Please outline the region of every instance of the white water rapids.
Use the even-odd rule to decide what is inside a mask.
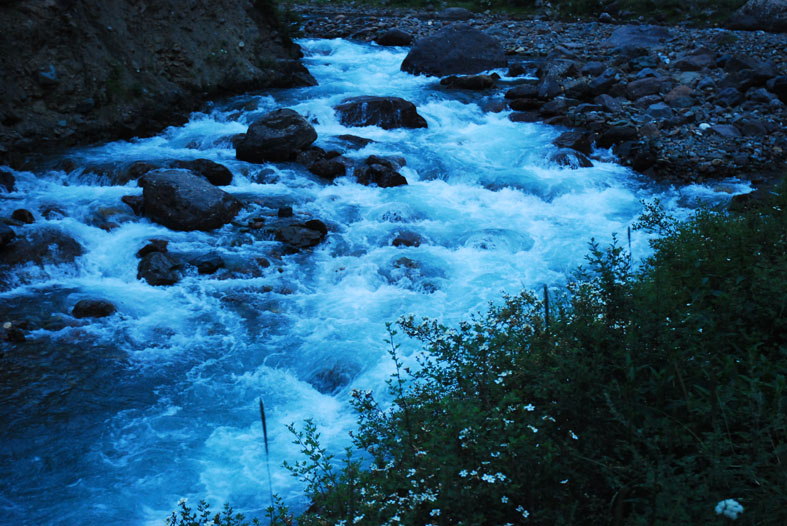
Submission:
[[[565,285],[567,275],[583,261],[591,237],[608,244],[614,231],[624,236],[642,210],[641,200],[657,197],[678,217],[685,217],[698,202],[721,202],[749,187],[733,181],[708,187],[661,188],[611,161],[572,171],[547,162],[560,128],[508,121],[507,112],[485,113],[470,95],[440,89],[439,79],[412,76],[398,71],[406,51],[341,41],[304,40],[305,62],[320,86],[243,96],[192,116],[190,122],[154,137],[67,152],[78,167],[70,172],[46,168],[16,172],[16,192],[0,195],[0,215],[7,218],[17,207],[32,210],[37,222],[29,228],[51,225],[65,230],[86,249],[74,264],[20,269],[0,293],[0,315],[8,319],[34,319],[27,342],[2,346],[0,502],[1,522],[18,525],[100,524],[105,525],[161,524],[180,497],[232,505],[260,517],[269,500],[258,398],[263,397],[267,411],[274,490],[295,506],[303,505],[300,485],[280,464],[299,456],[284,425],[314,417],[326,444],[339,453],[355,423],[347,402],[351,388],[383,391],[392,366],[386,353],[384,324],[410,312],[453,324],[508,292]],[[296,215],[321,219],[331,228],[326,240],[311,251],[284,257],[258,273],[205,276],[190,272],[174,286],[154,287],[137,279],[137,252],[151,237],[169,240],[169,252],[195,254],[216,251],[237,268],[269,253],[278,243],[230,225],[213,232],[175,232],[132,214],[119,199],[142,191],[134,181],[116,186],[84,167],[140,161],[207,158],[228,166],[235,178],[225,189],[251,203],[238,217],[239,224],[259,215],[274,217],[279,206],[292,205]],[[321,148],[345,149],[337,135],[354,134],[376,141],[360,150],[346,150],[347,158],[363,159],[372,154],[405,157],[407,186],[385,189],[361,186],[350,176],[327,184],[293,163],[253,165],[235,160],[229,136],[243,132],[256,117],[276,108],[291,107],[315,123]],[[332,107],[354,95],[395,95],[412,101],[429,124],[427,129],[348,128],[339,124]],[[53,324],[46,320],[67,318],[74,304],[81,298],[104,298],[117,306],[118,314],[84,323]],[[393,247],[390,242],[403,231],[418,232],[425,240],[419,247]],[[111,219],[120,225],[108,232],[98,227],[96,216],[110,208],[122,211]],[[636,259],[648,254],[647,238],[634,232],[631,251]],[[404,256],[415,262],[409,266],[394,263]],[[405,355],[415,346],[402,341]]]

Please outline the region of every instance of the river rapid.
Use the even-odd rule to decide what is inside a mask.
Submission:
[[[657,198],[680,219],[700,203],[718,204],[750,188],[733,180],[709,186],[660,187],[620,166],[604,151],[591,168],[565,169],[548,162],[559,129],[539,124],[510,122],[506,114],[483,112],[479,96],[443,90],[435,78],[415,77],[398,70],[407,50],[335,40],[302,40],[306,64],[320,86],[253,94],[218,103],[158,136],[68,151],[62,158],[43,160],[34,170],[15,172],[16,191],[0,195],[0,215],[7,217],[17,208],[32,210],[37,222],[25,228],[58,227],[78,241],[85,251],[74,263],[20,268],[0,288],[0,320],[28,319],[31,328],[24,343],[2,343],[0,386],[0,511],[3,523],[19,525],[101,524],[108,525],[160,524],[181,497],[233,505],[258,517],[268,504],[269,488],[257,399],[265,400],[274,491],[295,507],[304,505],[301,486],[280,464],[299,457],[285,424],[313,418],[332,452],[347,446],[354,419],[347,400],[353,388],[383,392],[392,367],[387,354],[385,323],[410,313],[454,324],[508,292],[547,287],[556,292],[583,260],[591,237],[607,244],[615,232],[623,238],[642,210],[642,201]],[[247,203],[234,223],[212,232],[175,232],[135,215],[119,199],[143,192],[134,181],[120,184],[94,167],[127,166],[135,161],[208,158],[229,167],[235,177],[226,190]],[[347,158],[361,160],[371,155],[404,157],[407,186],[385,189],[360,185],[349,175],[329,184],[291,163],[255,165],[237,161],[229,138],[262,114],[281,107],[293,108],[315,124],[318,147],[341,150]],[[155,287],[137,279],[137,251],[152,238],[167,239],[172,254],[219,252],[229,268],[207,277],[188,270],[176,285]],[[414,102],[429,126],[425,129],[345,128],[331,108],[355,95],[395,95]],[[281,206],[292,206],[297,217],[322,219],[330,228],[326,240],[312,250],[276,258],[276,240],[244,226],[257,216],[272,222]],[[110,317],[86,321],[69,317],[73,304],[87,297],[111,301],[119,311]],[[419,247],[393,247],[391,241],[402,232],[415,232],[424,239]],[[647,236],[634,231],[630,244],[635,260],[649,254]],[[356,151],[337,136],[355,134],[375,141]],[[405,362],[413,361],[414,344],[401,340]],[[100,228],[107,214],[117,226],[109,230]],[[68,171],[58,169],[64,156],[74,162]],[[268,267],[250,264],[262,257],[273,263]]]

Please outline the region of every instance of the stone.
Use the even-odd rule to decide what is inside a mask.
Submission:
[[[716,101],[721,105],[729,107],[734,107],[738,105],[743,100],[743,96],[741,92],[737,89],[733,87],[729,87],[722,90],[718,93],[716,97]]]
[[[681,57],[672,63],[672,67],[681,71],[700,71],[706,68],[711,67],[715,64],[715,52],[707,48],[702,47],[696,49]]]
[[[510,99],[527,98],[537,97],[539,89],[537,83],[526,83],[515,86],[507,91],[506,90],[505,97],[506,99]]]
[[[11,217],[15,220],[27,224],[31,224],[35,222],[35,219],[33,215],[29,210],[25,209],[18,209],[13,212]]]
[[[369,156],[363,165],[356,168],[353,175],[355,176],[359,183],[367,186],[374,185],[383,188],[389,188],[408,184],[406,178],[396,171],[397,167],[390,161],[376,156]]]
[[[417,247],[421,245],[423,241],[423,237],[419,234],[415,232],[409,231],[404,231],[398,233],[394,239],[392,240],[391,245],[395,247]]]
[[[148,173],[139,181],[143,189],[144,215],[156,222],[174,230],[189,231],[197,230],[208,231],[218,228],[232,220],[241,208],[241,202],[233,196],[221,190],[202,178],[184,170],[164,170]]]
[[[559,166],[574,169],[589,167],[592,167],[592,162],[582,153],[572,149],[562,148],[550,155],[549,160]]]
[[[441,79],[440,84],[449,88],[476,91],[486,90],[495,86],[495,79],[489,75],[474,75],[470,76],[449,76]]]
[[[382,33],[375,39],[375,43],[382,46],[409,46],[414,38],[412,34],[402,30],[394,28],[395,29],[390,29]]]
[[[207,179],[210,183],[216,186],[225,186],[231,184],[233,177],[232,173],[226,166],[207,159],[197,159],[195,160],[183,160],[174,162],[174,166],[178,168],[184,168]]]
[[[399,97],[362,96],[346,99],[335,108],[339,116],[340,122],[346,126],[379,126],[384,129],[403,128],[427,128],[427,123],[417,112],[414,104]]]
[[[448,7],[443,9],[437,13],[437,18],[447,20],[462,21],[471,19],[476,15],[472,12],[467,9],[459,7]]]
[[[787,103],[787,76],[777,76],[767,82],[766,86],[769,91],[777,96],[782,102]]]
[[[268,161],[286,161],[294,159],[298,152],[310,146],[317,138],[317,134],[312,125],[298,113],[291,109],[286,108],[273,111],[254,121],[249,127],[245,135],[236,145],[236,157],[240,160],[255,163],[260,163]]]
[[[402,71],[433,76],[443,76],[461,74],[476,74],[487,70],[507,67],[507,62],[503,48],[497,40],[474,28],[464,25],[453,25],[442,29],[433,35],[418,40],[411,49],[401,65]]]
[[[9,171],[0,168],[0,190],[4,190],[9,193],[14,191],[15,185],[15,178],[13,174]]]
[[[629,99],[635,100],[647,95],[659,94],[670,89],[672,81],[669,79],[662,77],[649,77],[642,79],[636,80],[629,83],[626,88],[626,92]]]
[[[570,148],[586,155],[590,155],[592,151],[592,140],[591,136],[588,132],[581,130],[571,130],[563,133],[552,142],[561,149]]]
[[[12,241],[16,236],[14,230],[10,228],[6,223],[0,222],[0,248],[4,247]]]
[[[293,217],[294,213],[293,212],[293,208],[290,206],[285,206],[280,208],[279,208],[277,212],[277,217],[282,218],[286,218]]]
[[[200,275],[208,275],[214,273],[225,266],[225,261],[218,252],[213,251],[201,255],[191,260],[191,264],[196,267]]]
[[[140,216],[143,212],[144,202],[144,198],[140,195],[129,195],[121,197],[121,201],[130,207],[135,215]]]
[[[761,30],[773,32],[787,32],[787,0],[748,0],[745,4],[732,14],[725,24],[725,26],[731,29],[748,30]]]
[[[620,81],[621,74],[619,70],[612,68],[607,68],[602,73],[591,80],[590,87],[592,93],[598,95],[606,93],[616,84]]]
[[[709,127],[704,133],[714,133],[722,137],[729,138],[737,138],[741,137],[741,133],[735,126],[731,125],[716,124]]]
[[[107,317],[113,314],[117,311],[116,307],[110,301],[100,300],[85,299],[77,302],[72,311],[72,315],[76,318],[100,318]]]
[[[83,254],[83,247],[69,235],[54,227],[47,227],[31,230],[25,229],[17,233],[15,237],[6,242],[4,250],[0,251],[0,265],[14,266],[27,263],[33,263],[39,265],[57,263],[71,263],[79,256]]]
[[[615,113],[620,112],[622,107],[620,102],[618,99],[607,94],[602,94],[595,97],[594,102],[602,106],[606,112]]]
[[[333,180],[338,177],[346,175],[347,166],[340,158],[334,158],[332,159],[320,159],[308,166],[308,170],[319,177],[326,179]]]
[[[609,37],[601,42],[602,46],[611,48],[614,50],[621,50],[641,48],[652,48],[660,46],[672,37],[672,33],[665,27],[650,25],[624,25],[615,29]]]
[[[288,246],[289,252],[295,252],[316,246],[324,239],[326,234],[321,229],[312,228],[304,224],[296,224],[283,227],[276,232],[276,240],[281,242]]]
[[[583,65],[580,71],[581,75],[591,77],[596,77],[602,74],[607,68],[606,64],[602,62],[595,61],[591,61]]]
[[[161,239],[150,239],[147,245],[143,246],[136,254],[137,258],[141,258],[151,253],[156,252],[161,252],[166,253],[168,250],[168,241]]]
[[[610,127],[600,135],[597,140],[597,145],[602,148],[608,148],[611,146],[630,140],[635,139],[637,135],[636,129],[631,126],[625,125]]]
[[[146,254],[141,260],[138,265],[137,279],[143,279],[149,284],[153,286],[166,286],[176,284],[180,279],[180,273],[178,272],[182,265],[177,259],[166,253],[157,251]]]
[[[663,102],[657,103],[647,107],[646,114],[654,119],[663,120],[671,119],[674,115],[673,110],[667,104]]]
[[[536,98],[518,98],[509,101],[509,107],[513,110],[518,112],[535,110],[539,109],[545,102],[541,100]]]
[[[355,150],[361,149],[370,144],[375,142],[374,140],[366,138],[348,134],[344,134],[336,137],[346,143],[346,147],[350,149]]]

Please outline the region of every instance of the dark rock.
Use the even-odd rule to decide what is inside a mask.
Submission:
[[[657,71],[650,67],[646,67],[636,72],[634,78],[638,80],[640,79],[652,77],[657,77],[661,76]]]
[[[313,247],[319,244],[324,238],[326,234],[320,230],[301,224],[294,224],[296,225],[286,226],[276,232],[276,239],[281,242],[286,244],[292,250],[297,251]]]
[[[749,30],[761,30],[773,32],[787,32],[787,2],[784,0],[750,0],[741,7],[730,16],[725,25],[730,29]]]
[[[716,97],[716,101],[721,105],[731,107],[737,106],[743,100],[743,96],[741,92],[737,89],[733,87],[728,87],[719,92]]]
[[[379,35],[375,41],[378,45],[385,46],[408,46],[412,43],[413,35],[400,29],[393,28],[386,31]]]
[[[549,156],[549,160],[554,163],[562,167],[566,167],[571,169],[575,169],[587,167],[592,167],[592,163],[582,152],[567,148],[561,148],[561,149]]]
[[[0,248],[4,247],[12,241],[16,236],[14,230],[4,223],[0,221]]]
[[[35,219],[33,215],[29,210],[25,209],[18,209],[13,212],[11,217],[15,220],[27,224],[31,224],[35,222]]]
[[[10,172],[1,168],[0,169],[0,189],[4,189],[9,193],[14,191],[15,183],[15,179],[14,175]]]
[[[735,121],[734,125],[740,132],[744,136],[763,136],[769,134],[768,128],[766,125],[766,121],[751,117],[743,117]]]
[[[589,156],[592,151],[592,139],[589,133],[581,130],[572,130],[563,133],[554,140],[553,143],[554,144],[562,149],[569,148]]]
[[[540,115],[536,112],[532,111],[516,111],[509,114],[508,119],[512,122],[526,122],[530,123],[535,122],[539,122],[541,119]]]
[[[426,120],[417,113],[415,105],[410,102],[398,97],[361,96],[344,100],[336,109],[341,123],[346,126],[379,126],[385,129],[402,128],[427,128]]]
[[[100,318],[109,316],[113,314],[117,311],[116,307],[110,302],[103,300],[93,300],[85,299],[77,302],[72,311],[72,315],[76,318]]]
[[[658,94],[662,92],[667,92],[671,87],[672,83],[671,79],[660,77],[649,77],[642,79],[636,80],[629,83],[626,88],[627,95],[631,100],[635,100],[647,95]]]
[[[414,74],[423,74],[435,76],[443,76],[455,74],[475,74],[490,69],[507,67],[507,62],[502,46],[494,38],[466,25],[453,25],[440,30],[431,36],[418,40],[407,55],[401,66],[401,70]]]
[[[566,97],[581,100],[589,100],[593,98],[594,91],[589,82],[582,79],[575,79],[573,80],[569,80],[564,83],[563,92]]]
[[[349,149],[357,150],[363,148],[369,144],[375,142],[374,140],[362,137],[346,134],[337,136],[337,138],[347,143]]]
[[[621,143],[615,147],[615,153],[627,164],[631,165],[633,169],[639,172],[645,172],[655,164],[657,157],[651,146],[642,142],[634,140],[630,140]]]
[[[440,84],[449,88],[458,89],[462,89],[474,91],[479,91],[491,88],[495,86],[495,79],[489,75],[475,75],[473,76],[451,76],[441,79]]]
[[[387,160],[373,155],[366,159],[365,164],[356,168],[353,175],[356,177],[359,183],[367,186],[376,185],[382,188],[386,188],[407,185],[407,181],[405,177],[398,173],[394,164]]]
[[[685,55],[679,58],[672,64],[674,68],[683,71],[700,71],[706,68],[714,66],[715,60],[715,52],[705,47],[701,47],[696,49]]]
[[[12,326],[8,328],[0,327],[0,336],[3,341],[14,343],[23,343],[27,340],[24,332],[21,328]]]
[[[49,66],[38,71],[36,79],[41,86],[50,88],[56,86],[61,83],[58,77],[55,66],[53,64],[49,64]]]
[[[577,100],[561,97],[553,100],[543,105],[539,110],[542,116],[546,116],[565,115],[570,107],[577,105]]]
[[[530,98],[537,97],[539,89],[538,84],[534,82],[533,83],[529,83],[520,84],[508,90],[505,94],[505,98],[507,99]]]
[[[547,77],[540,82],[539,87],[538,97],[543,100],[549,100],[563,93],[563,83],[560,79],[553,77]]]
[[[277,217],[282,218],[286,218],[293,217],[293,208],[290,206],[286,206],[278,209],[277,216]]]
[[[327,225],[323,222],[316,219],[306,221],[303,225],[304,227],[320,232],[323,236],[327,235],[328,231]]]
[[[187,169],[205,178],[212,184],[216,186],[225,186],[231,184],[233,176],[229,169],[223,165],[207,159],[195,159],[197,160],[179,161],[174,162],[175,167]]]
[[[597,145],[602,148],[608,148],[611,146],[630,140],[635,139],[637,135],[636,129],[631,126],[622,125],[612,127],[603,132],[598,138]]]
[[[710,127],[703,133],[714,133],[722,137],[729,138],[737,138],[742,136],[740,132],[734,125],[728,125],[718,124]]]
[[[660,102],[655,104],[651,104],[646,111],[646,115],[647,115],[654,119],[662,120],[671,119],[674,115],[673,110],[666,103]]]
[[[777,76],[767,82],[766,86],[768,90],[776,95],[782,102],[787,103],[787,76]]]
[[[608,47],[614,50],[622,50],[657,47],[661,45],[672,37],[671,32],[665,27],[649,25],[624,25],[615,29],[611,35],[600,44],[603,46]]]
[[[509,66],[506,76],[511,77],[518,77],[526,75],[528,72],[528,70],[524,64],[520,63],[514,63]]]
[[[219,253],[215,252],[209,252],[209,253],[201,255],[191,260],[191,264],[196,267],[200,275],[207,275],[215,273],[219,269],[225,267],[225,262]]]
[[[602,94],[595,97],[594,102],[602,106],[606,112],[616,113],[620,111],[622,107],[620,102],[618,99],[607,94]]]
[[[175,170],[150,172],[139,181],[143,188],[144,214],[156,222],[174,230],[190,231],[195,230],[212,230],[220,227],[232,220],[241,208],[241,203],[236,198],[212,185],[206,180],[187,171]]]
[[[338,177],[345,175],[347,168],[344,162],[339,158],[334,158],[330,159],[322,159],[314,162],[307,168],[310,172],[322,178],[333,180]]]
[[[236,144],[236,157],[240,160],[256,163],[271,161],[286,161],[294,159],[297,153],[311,145],[317,138],[317,134],[312,125],[298,113],[291,109],[279,109],[262,116],[250,125],[244,137]]]
[[[410,231],[405,231],[398,233],[391,243],[395,247],[416,247],[420,246],[423,240],[422,236],[417,233]]]
[[[168,249],[168,241],[161,239],[150,239],[148,244],[142,247],[136,254],[137,258],[141,258],[149,254],[154,252],[158,252],[167,253]]]
[[[445,20],[462,21],[471,19],[475,16],[474,13],[464,8],[458,7],[449,7],[444,9],[437,13],[437,18],[443,19]]]
[[[517,98],[509,101],[509,106],[512,110],[517,111],[525,111],[538,110],[545,102],[541,100],[536,98]]]
[[[592,93],[598,95],[606,93],[616,84],[620,81],[621,74],[619,70],[612,68],[607,68],[598,76],[591,80],[590,87]]]
[[[650,105],[662,102],[661,96],[657,95],[647,95],[634,101],[634,106],[641,109],[647,109]]]
[[[583,65],[580,71],[581,75],[591,77],[596,77],[602,74],[608,67],[602,62],[592,61]]]
[[[156,251],[147,254],[143,257],[138,265],[137,279],[143,279],[149,284],[153,286],[161,286],[172,285],[176,283],[180,280],[180,274],[178,271],[182,266],[179,261],[167,253]]]
[[[144,198],[140,195],[130,195],[121,197],[121,201],[129,206],[132,210],[135,215],[142,215],[143,211],[144,203]]]
[[[308,167],[310,165],[319,160],[325,159],[326,153],[324,149],[314,146],[312,146],[307,149],[300,151],[296,156],[294,161],[298,163]]]
[[[161,165],[143,161],[139,161],[132,163],[124,173],[118,173],[115,177],[115,182],[118,184],[125,184],[130,181],[137,180],[149,172],[161,168]]]
[[[11,240],[5,245],[4,250],[0,251],[0,265],[13,266],[28,263],[42,264],[72,262],[79,256],[83,254],[83,247],[71,237],[58,229],[51,226],[30,231],[23,230],[24,234],[17,233],[16,238]]]

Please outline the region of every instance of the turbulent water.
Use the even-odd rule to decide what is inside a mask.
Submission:
[[[32,210],[37,219],[31,229],[49,225],[64,229],[86,249],[74,264],[19,268],[0,291],[0,321],[25,319],[32,328],[23,344],[4,343],[0,377],[0,513],[7,524],[160,524],[181,497],[219,504],[226,501],[257,515],[268,503],[268,485],[257,399],[263,397],[267,409],[274,491],[296,506],[303,502],[300,485],[279,465],[298,456],[285,425],[314,417],[326,443],[335,451],[346,445],[354,420],[346,402],[353,387],[381,391],[391,368],[384,343],[386,322],[408,313],[455,322],[507,292],[561,286],[572,269],[581,264],[591,237],[606,243],[614,231],[623,235],[642,210],[641,200],[657,196],[680,218],[700,201],[720,202],[748,188],[733,181],[712,187],[658,188],[610,160],[580,169],[559,168],[548,161],[558,129],[536,124],[509,122],[506,113],[485,113],[475,98],[441,89],[437,80],[399,72],[405,51],[340,41],[302,40],[307,64],[320,86],[246,96],[219,104],[156,137],[67,152],[77,168],[68,172],[51,168],[58,160],[29,172],[16,172],[16,192],[0,195],[0,215],[7,218],[17,207]],[[132,215],[120,197],[142,194],[135,181],[116,185],[104,172],[136,161],[208,158],[230,167],[235,181],[225,189],[249,203],[234,223],[211,233],[173,231]],[[322,148],[346,150],[347,158],[362,159],[372,154],[405,158],[407,186],[385,189],[361,186],[348,176],[328,185],[295,164],[253,165],[235,160],[229,137],[243,131],[257,116],[280,107],[291,107],[314,122]],[[189,255],[218,250],[231,269],[210,277],[190,272],[175,286],[155,287],[137,279],[137,251],[152,238],[168,239],[170,252]],[[428,123],[428,129],[345,128],[331,109],[349,95],[396,95],[413,101]],[[273,222],[278,207],[290,205],[300,217],[322,219],[331,229],[324,243],[310,251],[275,259],[277,241],[242,226],[258,216]],[[118,314],[86,323],[69,318],[71,307],[82,298],[102,298],[117,305]],[[419,247],[392,247],[391,240],[407,230],[425,238]],[[360,150],[350,150],[336,135],[354,134],[376,141]],[[647,238],[634,232],[631,245],[635,259],[648,253]],[[261,256],[274,263],[266,269],[252,263]],[[108,231],[101,228],[108,218],[119,226]],[[405,355],[414,347],[403,341]]]

